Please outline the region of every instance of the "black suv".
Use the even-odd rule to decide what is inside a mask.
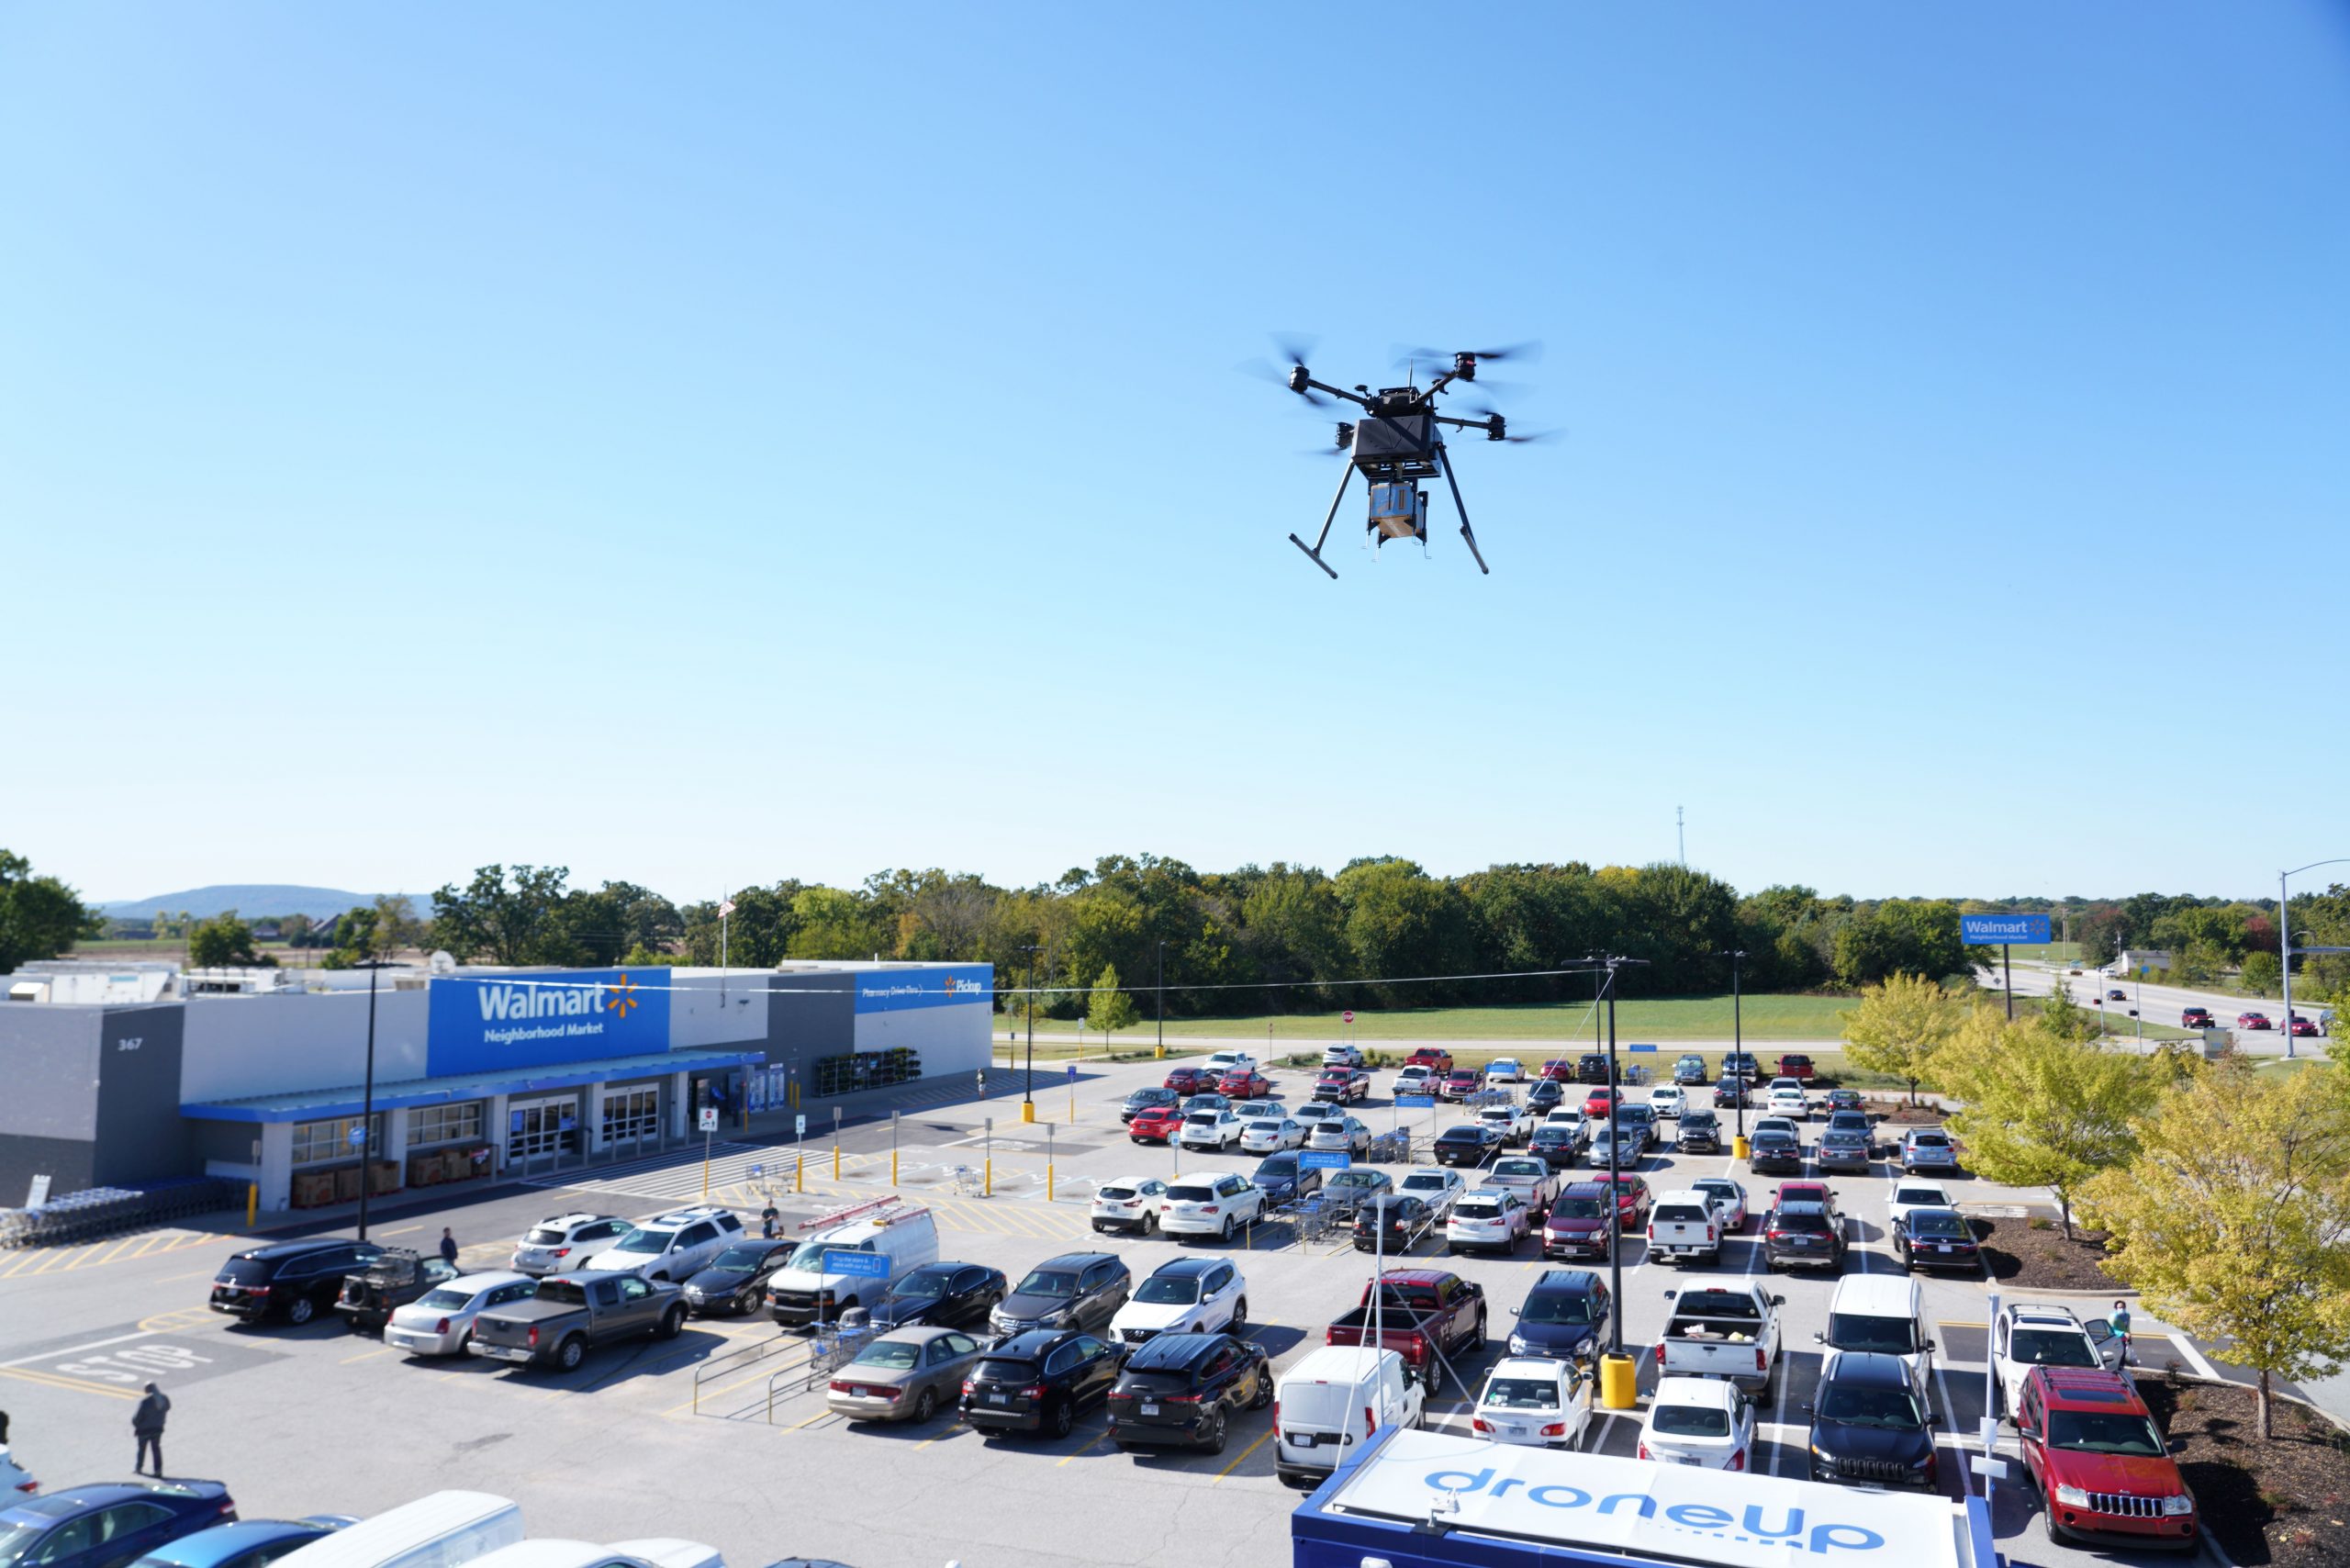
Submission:
[[[1008,1296],[1008,1277],[999,1270],[971,1263],[947,1260],[917,1267],[896,1282],[880,1302],[871,1309],[871,1321],[878,1330],[919,1326],[968,1327],[985,1330],[992,1309]]]
[[[1032,1330],[1085,1329],[1105,1331],[1110,1320],[1129,1298],[1132,1276],[1126,1264],[1114,1255],[1097,1252],[1062,1254],[1034,1267],[989,1314],[989,1324],[995,1333],[1016,1336]]]
[[[1784,1203],[1766,1216],[1763,1237],[1765,1266],[1774,1272],[1784,1267],[1819,1266],[1840,1272],[1844,1263],[1847,1245],[1841,1218],[1821,1204],[1807,1202]]]
[[[1908,1369],[1900,1356],[1873,1351],[1842,1351],[1832,1357],[1807,1412],[1812,1417],[1809,1435],[1810,1480],[1904,1484],[1933,1489],[1937,1483],[1934,1433],[1912,1387]]]
[[[1432,1151],[1437,1163],[1445,1166],[1482,1166],[1502,1150],[1504,1140],[1499,1131],[1486,1123],[1458,1125],[1448,1129],[1433,1141]]]
[[[1225,1450],[1231,1417],[1238,1411],[1262,1409],[1272,1402],[1275,1384],[1264,1347],[1218,1332],[1160,1335],[1132,1352],[1107,1402],[1108,1436],[1124,1450],[1143,1444],[1183,1444],[1215,1454]]]
[[[965,1382],[959,1407],[965,1420],[977,1427],[1068,1436],[1079,1407],[1106,1394],[1119,1376],[1119,1362],[1111,1346],[1091,1335],[1067,1330],[1044,1330],[1018,1334],[986,1351]]]
[[[257,1322],[280,1312],[291,1325],[305,1325],[338,1300],[345,1275],[370,1266],[386,1249],[373,1243],[337,1238],[318,1238],[269,1244],[235,1254],[220,1268],[209,1296],[210,1309]]]
[[[1677,1119],[1675,1147],[1679,1152],[1718,1152],[1723,1148],[1719,1122],[1715,1111],[1691,1106]]]
[[[1576,1081],[1584,1084],[1606,1085],[1608,1081],[1607,1058],[1604,1054],[1585,1053],[1579,1058],[1576,1068]]]

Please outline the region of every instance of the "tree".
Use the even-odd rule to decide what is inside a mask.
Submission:
[[[1102,969],[1091,993],[1086,1017],[1087,1024],[1106,1036],[1133,1025],[1137,1020],[1137,1011],[1131,997],[1121,987],[1118,973],[1113,964]]]
[[[73,890],[56,878],[32,875],[28,859],[0,848],[0,973],[13,971],[24,962],[56,958],[70,950],[77,940],[100,936],[104,929],[104,916],[84,906]]]
[[[379,895],[373,902],[378,953],[387,958],[399,951],[420,946],[427,935],[426,924],[416,916],[411,901],[406,895]]]
[[[274,967],[274,960],[260,955],[255,948],[252,927],[232,908],[194,925],[188,936],[187,959],[192,968],[205,969],[232,967]]]
[[[788,945],[788,957],[823,959],[868,958],[878,953],[895,954],[895,922],[873,907],[872,902],[859,892],[821,886],[805,889],[793,898],[792,908],[798,928]]]
[[[2244,987],[2264,999],[2278,991],[2281,965],[2278,953],[2272,949],[2263,948],[2248,952],[2241,963],[2240,979]]]
[[[1934,980],[1919,976],[1896,973],[1881,984],[1864,989],[1858,1007],[1841,1013],[1848,1060],[1862,1068],[1907,1080],[1913,1105],[1919,1082],[1931,1077],[1934,1058],[1955,1031],[1963,1016],[1957,999]]]
[[[564,929],[560,914],[566,896],[567,868],[516,865],[509,875],[502,865],[478,868],[470,885],[462,890],[450,883],[433,893],[435,911],[430,939],[462,962],[483,957],[502,965],[563,965],[579,962],[586,956]]]
[[[2350,1357],[2350,1113],[2320,1070],[2267,1078],[2244,1065],[2222,1064],[2196,1073],[2137,1124],[2137,1158],[2092,1179],[2084,1190],[2084,1211],[2114,1233],[2109,1271],[2138,1289],[2149,1314],[2223,1347],[2228,1359],[2256,1371],[2260,1436],[2271,1437],[2271,1379],[2305,1381],[2334,1375]]]
[[[2039,1018],[2050,1033],[2061,1039],[2079,1041],[2096,1037],[2100,1033],[2095,1015],[2074,1001],[2066,980],[2059,975],[2050,997],[2042,1006]]]
[[[1967,1102],[1950,1120],[1950,1126],[1968,1147],[1968,1161],[1977,1173],[2007,1185],[2048,1188],[2058,1203],[2065,1235],[2072,1237],[2072,1204],[2084,1185],[2098,1173],[2126,1162],[2136,1150],[2132,1119],[2152,1107],[2160,1082],[2143,1058],[2096,1045],[2061,1038],[2035,1018],[1984,1031],[1979,1022],[1970,1036],[1964,1085],[1955,1089]]]

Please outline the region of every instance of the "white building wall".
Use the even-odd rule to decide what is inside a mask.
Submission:
[[[992,1013],[984,1002],[972,1003],[857,1014],[855,1022],[855,1051],[869,1052],[905,1047],[920,1052],[922,1075],[925,1079],[983,1070],[988,1064]]]
[[[727,971],[680,969],[672,970],[670,1006],[670,1049],[764,1042],[768,1032],[767,971]]]
[[[359,1085],[364,1077],[369,998],[363,991],[190,998],[186,1003],[180,1097],[184,1104]],[[384,991],[375,997],[375,1079],[380,1083],[425,1077],[428,998],[422,991]]]

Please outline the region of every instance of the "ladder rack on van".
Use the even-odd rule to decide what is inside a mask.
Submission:
[[[798,1228],[804,1231],[828,1228],[853,1221],[863,1220],[883,1226],[903,1222],[931,1213],[925,1205],[907,1205],[901,1198],[893,1195],[876,1199],[816,1215],[799,1223]]]

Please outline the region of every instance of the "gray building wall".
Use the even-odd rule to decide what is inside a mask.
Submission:
[[[364,989],[353,991],[190,998],[186,1002],[181,1096],[183,1103],[196,1103],[357,1085],[364,1076],[369,997]],[[375,1070],[379,1083],[425,1077],[429,994],[420,990],[382,990],[376,995]]]
[[[102,1022],[97,1063],[95,1183],[115,1184],[185,1174],[201,1168],[194,1162],[190,1126],[180,1114],[185,1008],[165,1004],[106,1009]]]
[[[0,1003],[0,1205],[19,1206],[32,1177],[47,1173],[59,1194],[91,1185],[98,1119],[99,1047],[103,1008],[39,1003]]]
[[[772,993],[799,992],[802,995],[771,995],[767,1007],[768,1028],[765,1045],[767,1064],[799,1064],[805,1081],[809,1062],[820,1058],[846,1054],[857,1048],[854,976],[837,972],[803,974],[777,973],[765,978]]]

